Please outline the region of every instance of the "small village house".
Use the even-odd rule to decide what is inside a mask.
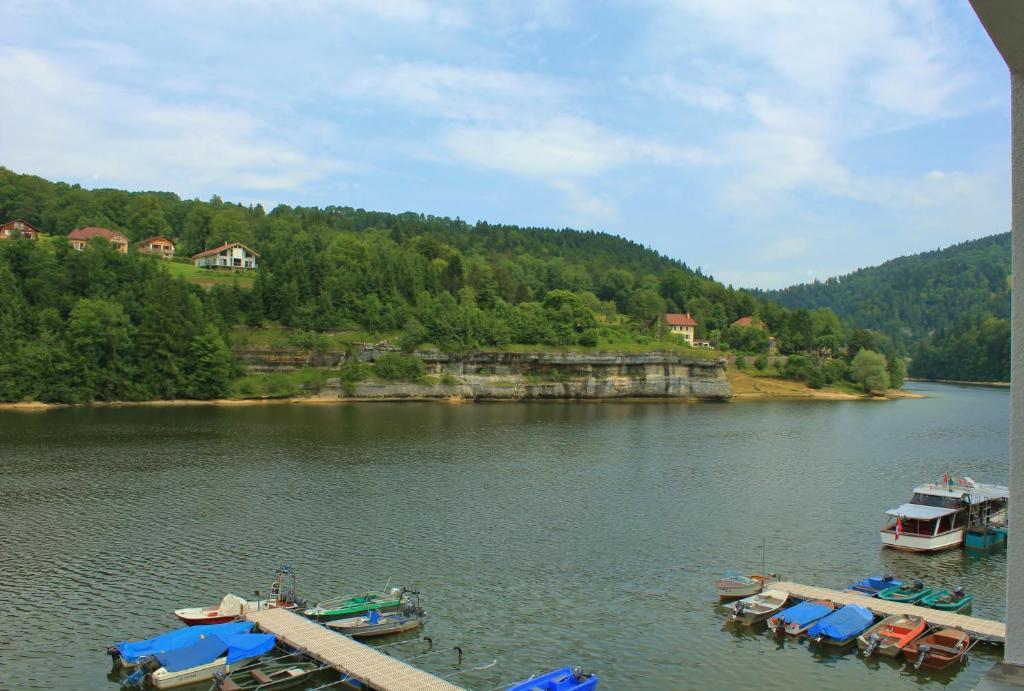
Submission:
[[[757,328],[764,331],[767,327],[765,322],[752,316],[744,316],[733,322],[730,326],[737,327],[750,327]]]
[[[195,266],[202,268],[222,268],[231,269],[254,270],[258,269],[258,253],[238,242],[224,244],[218,247],[193,255],[192,259]]]
[[[690,344],[693,345],[695,338],[695,330],[697,323],[688,312],[684,314],[664,314],[664,321],[670,334],[682,337]]]
[[[160,235],[145,239],[139,243],[139,250],[145,253],[158,255],[166,259],[173,257],[175,250],[175,245],[173,241],[165,236]]]
[[[100,227],[87,227],[72,230],[67,237],[69,245],[74,249],[78,251],[84,250],[91,239],[98,237],[106,239],[119,253],[126,254],[128,250],[129,241],[127,237],[119,232]]]
[[[13,239],[19,237],[25,237],[31,240],[36,240],[40,232],[38,228],[23,220],[19,219],[6,222],[0,225],[0,239]]]

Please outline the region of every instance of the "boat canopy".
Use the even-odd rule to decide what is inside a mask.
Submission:
[[[812,638],[823,636],[842,641],[847,639],[860,632],[874,621],[874,615],[864,607],[850,604],[845,606],[819,621],[810,628],[807,633]]]
[[[190,645],[209,635],[226,635],[246,633],[252,629],[254,623],[245,621],[220,624],[208,624],[193,626],[188,626],[161,634],[152,638],[134,642],[121,642],[116,645],[122,660],[129,664],[136,664],[140,658],[165,652]]]
[[[886,514],[903,518],[923,520],[932,520],[955,513],[959,510],[957,509],[921,505],[919,504],[903,504],[896,508],[888,510]]]
[[[971,504],[975,504],[998,499],[1009,499],[1009,489],[1005,486],[989,484],[977,483],[969,478],[963,478],[961,482],[952,481],[948,483],[930,483],[916,487],[913,492],[931,496],[957,498],[968,497]]]
[[[802,627],[832,612],[831,608],[823,604],[809,601],[805,601],[783,611],[780,615],[785,623],[791,623],[796,624]]]
[[[864,590],[879,591],[897,585],[901,585],[902,581],[893,577],[889,577],[881,575],[872,575],[850,585],[850,588],[857,590]]]
[[[244,613],[247,601],[239,596],[229,593],[223,597],[218,607],[218,613],[222,615],[240,615]]]
[[[274,646],[276,640],[274,634],[237,633],[233,634],[205,636],[193,644],[155,655],[157,659],[168,672],[176,672],[211,663],[227,653],[227,663],[231,664],[239,660],[256,657],[270,651]]]

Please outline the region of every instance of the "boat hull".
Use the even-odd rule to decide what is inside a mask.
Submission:
[[[927,625],[922,618],[910,615],[892,615],[867,629],[857,637],[857,647],[868,655],[875,654],[886,657],[896,657],[900,655],[904,647],[923,633]],[[872,647],[872,637],[877,637],[877,643]]]
[[[935,536],[927,536],[911,535],[904,533],[898,536],[891,530],[880,530],[881,543],[885,547],[900,551],[917,552],[936,552],[960,547],[963,543],[965,532],[962,528]]]
[[[903,651],[905,659],[917,666],[922,646],[929,646],[929,650],[921,662],[921,666],[931,669],[940,670],[962,661],[970,645],[970,638],[965,632],[955,629],[943,629],[936,633],[921,637],[907,645]]]
[[[964,544],[965,549],[972,550],[984,550],[1004,546],[1007,540],[1007,529],[1000,527],[988,527],[990,528],[974,529],[968,530],[965,537]]]
[[[395,614],[390,616],[384,615],[378,624],[365,624],[365,617],[359,617],[337,620],[326,624],[331,628],[350,637],[358,639],[397,634],[413,631],[419,629],[423,622],[421,618]]]
[[[879,593],[877,597],[882,600],[906,604],[916,604],[933,593],[932,588],[923,588],[918,591],[900,591],[901,586],[895,586]]]
[[[203,624],[225,624],[239,619],[246,613],[263,609],[271,609],[275,608],[294,609],[298,606],[294,603],[277,603],[264,601],[259,606],[247,607],[244,612],[225,614],[221,613],[217,607],[195,608],[178,609],[173,612],[174,616],[186,625],[191,626]]]

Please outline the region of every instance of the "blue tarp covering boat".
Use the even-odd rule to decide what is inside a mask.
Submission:
[[[140,658],[161,653],[191,645],[209,635],[228,635],[246,633],[253,628],[253,622],[231,622],[223,624],[201,625],[186,627],[170,631],[152,638],[134,642],[122,642],[117,644],[116,648],[125,664],[132,665],[137,664]]]
[[[270,651],[275,645],[275,636],[271,634],[260,634],[238,633],[221,636],[210,635],[188,646],[155,655],[157,659],[168,672],[177,672],[208,664],[227,654],[227,663],[231,664],[240,660],[256,657]]]
[[[834,642],[846,642],[851,640],[873,623],[874,615],[868,610],[857,605],[847,605],[819,621],[808,630],[807,635],[813,638],[822,638]]]
[[[508,687],[506,691],[591,691],[597,688],[599,678],[593,674],[584,674],[578,669],[573,669],[569,667],[565,667],[546,674],[516,683]]]
[[[853,590],[865,593],[873,596],[882,590],[895,586],[900,585],[904,582],[889,575],[872,575],[848,586],[848,590]]]
[[[809,601],[800,603],[781,612],[779,616],[782,618],[785,624],[795,624],[802,627],[824,617],[834,610],[827,605]]]

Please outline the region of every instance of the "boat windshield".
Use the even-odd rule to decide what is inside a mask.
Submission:
[[[919,493],[915,493],[910,503],[921,505],[954,509],[963,508],[959,499],[954,497],[945,497]]]

